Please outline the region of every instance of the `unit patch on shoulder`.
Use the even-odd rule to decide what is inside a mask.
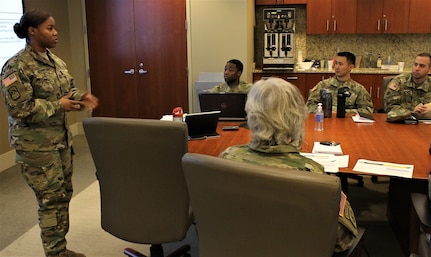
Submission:
[[[20,98],[21,96],[20,92],[19,91],[16,86],[11,86],[13,87],[8,88],[8,92],[12,100],[14,100],[14,101]]]
[[[2,81],[5,86],[6,87],[10,86],[12,84],[18,80],[18,79],[15,73],[13,73],[11,74]]]
[[[398,86],[396,84],[392,83],[388,86],[388,87],[393,90],[397,90],[398,88]]]

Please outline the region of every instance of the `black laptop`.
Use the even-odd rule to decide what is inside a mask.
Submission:
[[[221,111],[219,120],[236,120],[241,121],[246,120],[245,104],[247,97],[247,93],[200,93],[199,96],[200,107],[201,111],[212,111],[217,110]]]
[[[220,135],[216,131],[220,114],[220,111],[213,111],[209,112],[204,112],[188,114],[186,115],[185,119],[188,129],[188,135],[191,140],[196,139],[203,139],[209,137],[215,137]]]

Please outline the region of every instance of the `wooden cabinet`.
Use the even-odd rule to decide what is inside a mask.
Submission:
[[[308,0],[307,5],[307,34],[354,34],[356,31],[356,4],[357,0],[349,0],[347,4],[345,0]]]
[[[306,78],[304,73],[288,73],[278,72],[280,73],[274,72],[264,72],[260,73],[253,73],[253,80],[254,82],[263,78],[276,77],[282,78],[283,79],[291,83],[297,87],[300,91],[306,102],[306,100],[308,96],[308,90],[306,90]]]
[[[309,92],[312,88],[316,86],[320,81],[327,79],[333,76],[335,74],[331,73],[309,73],[311,74],[306,74],[306,84],[305,89],[307,93],[307,97],[308,99]]]
[[[409,33],[409,10],[411,10],[410,3],[418,0],[361,0],[357,2],[357,23],[356,32],[360,34],[362,33],[366,34],[395,33]],[[429,8],[425,11],[428,15],[424,14],[428,20],[429,15]],[[430,0],[423,0],[424,3]]]
[[[351,74],[351,78],[355,81],[363,85],[367,90],[370,94],[372,99],[375,111],[379,111],[383,109],[383,97],[384,93],[382,87],[383,81],[383,77],[388,76],[387,74]]]
[[[431,33],[431,17],[430,13],[431,9],[431,0],[410,0],[410,10],[408,28],[408,33]]]
[[[297,86],[303,96],[305,101],[308,99],[309,91],[320,81],[334,76],[334,73],[304,73],[262,72],[260,73],[253,73],[253,80],[254,82],[262,78],[274,77],[278,77],[283,79]],[[381,111],[383,108],[383,99],[384,93],[382,87],[383,81],[383,77],[395,75],[396,74],[362,74],[352,73],[351,78],[355,81],[363,85],[370,94],[372,99],[375,111]]]
[[[295,4],[306,4],[307,2],[307,0],[255,0],[255,4],[258,5],[278,5]]]

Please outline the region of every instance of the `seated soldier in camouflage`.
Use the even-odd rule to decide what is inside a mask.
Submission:
[[[422,113],[431,111],[431,77],[427,75],[431,72],[431,56],[427,53],[421,53],[416,56],[414,62],[411,73],[407,73],[401,74],[392,79],[384,95],[385,108],[385,112],[387,112],[387,121],[390,122],[404,121],[405,119],[410,117],[412,112]]]
[[[351,70],[355,67],[356,56],[349,52],[339,52],[335,58],[334,63],[335,76],[321,81],[317,85],[311,89],[307,102],[307,107],[309,112],[316,112],[318,103],[322,101],[320,95],[321,89],[330,89],[332,96],[332,110],[337,111],[337,95],[339,88],[348,87],[351,94],[346,100],[345,108],[347,113],[354,113],[358,111],[365,113],[373,113],[374,109],[372,100],[370,95],[363,85],[351,79],[350,74]]]
[[[207,91],[213,93],[248,93],[252,85],[252,84],[248,83],[239,79],[243,71],[243,65],[241,61],[234,59],[227,61],[225,66],[224,73],[224,78],[225,82],[217,85]]]
[[[298,150],[302,143],[304,138],[304,132],[305,120],[307,116],[307,110],[301,94],[295,86],[284,80],[279,78],[268,78],[270,79],[257,81],[252,87],[248,95],[245,109],[247,113],[248,125],[251,131],[251,140],[248,145],[239,145],[230,147],[221,153],[220,157],[231,160],[245,162],[258,165],[273,166],[289,169],[293,169],[324,174],[324,169],[322,165],[308,158],[301,155]],[[339,224],[337,230],[337,238],[334,252],[341,252],[350,248],[354,238],[357,236],[357,227],[355,217],[349,202],[347,200],[344,209],[344,213],[339,216]]]

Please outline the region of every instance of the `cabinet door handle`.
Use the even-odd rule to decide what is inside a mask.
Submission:
[[[290,76],[292,77],[287,77],[287,80],[298,80],[298,77],[296,76]]]
[[[386,32],[388,29],[388,21],[386,18],[385,23],[385,28],[384,28]]]
[[[380,87],[377,87],[377,99],[381,98],[380,97]]]
[[[377,30],[380,31],[380,23],[381,23],[380,19],[378,19],[377,26]]]
[[[371,97],[372,95],[373,88],[371,86],[369,91],[370,95]]]
[[[334,20],[333,25],[333,31],[336,32],[337,28],[337,24],[336,20]]]
[[[329,20],[327,20],[326,23],[327,32],[329,32]]]

